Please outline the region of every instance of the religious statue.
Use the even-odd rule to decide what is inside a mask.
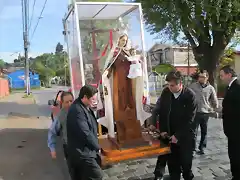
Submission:
[[[101,124],[105,125],[108,129],[109,137],[115,138],[114,125],[115,123],[117,133],[116,136],[117,142],[121,145],[130,144],[139,140],[142,141],[142,131],[141,126],[144,122],[151,115],[141,111],[143,111],[142,102],[142,95],[137,94],[136,87],[139,85],[143,85],[140,83],[136,84],[140,80],[134,82],[132,78],[128,78],[131,65],[139,63],[141,65],[137,59],[136,61],[136,52],[132,49],[128,49],[127,45],[128,41],[128,37],[127,34],[122,34],[119,38],[117,46],[114,51],[112,59],[108,64],[106,69],[103,74],[103,78],[102,79],[104,88],[105,114],[106,118],[104,123]],[[142,88],[138,91],[142,92],[144,88],[140,86],[137,88]],[[135,59],[136,62],[131,60]],[[140,74],[136,78],[141,76]]]
[[[129,73],[127,77],[132,79],[136,78],[140,76],[142,76],[142,68],[140,62],[141,62],[140,57],[138,54],[137,56],[136,49],[132,48],[130,50],[130,55],[132,56],[128,57],[127,56],[128,61],[132,62],[131,63]]]

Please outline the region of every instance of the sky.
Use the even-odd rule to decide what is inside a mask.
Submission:
[[[35,32],[34,36],[32,36],[33,31],[35,27],[44,3],[44,0],[36,0],[36,4],[33,13],[33,19],[31,24],[30,35],[30,45],[29,56],[34,57],[43,53],[51,52],[55,51],[56,44],[59,42],[64,45],[64,41],[62,33],[63,29],[62,19],[67,11],[68,1],[70,0],[48,0],[41,19],[40,18],[39,24]],[[20,52],[23,56],[23,45],[22,22],[22,17],[21,0],[0,0],[0,58],[7,62],[12,62],[18,55]],[[156,39],[145,30],[145,42],[146,50],[150,49],[156,42]],[[139,28],[140,27],[138,23],[134,24],[133,22],[132,26],[135,26],[137,30],[133,30],[131,34],[137,34],[132,36],[133,40],[132,41],[136,41],[135,44],[138,44],[140,35]],[[31,18],[32,12],[32,6],[34,0],[29,0],[30,8],[30,12],[29,14]]]
[[[67,11],[68,0],[48,0],[44,11],[41,19],[33,37],[32,36],[33,31],[35,27],[44,3],[44,0],[36,0],[36,4],[33,13],[33,18],[31,27],[29,35],[30,43],[31,43],[29,53],[30,56],[34,57],[43,53],[48,52],[54,52],[57,43],[60,42],[64,45],[64,41],[62,33],[63,29],[62,19]],[[13,61],[17,57],[19,53],[23,54],[23,46],[22,23],[22,17],[21,0],[0,0],[0,59],[4,59],[4,61],[9,62]],[[145,32],[146,48],[149,49],[154,43],[153,37],[149,33]],[[29,0],[30,7],[30,11],[29,15],[31,18],[32,12],[32,6],[34,0]]]
[[[62,32],[63,30],[62,19],[67,11],[68,0],[48,0],[44,11],[42,17],[36,30],[34,36],[31,35],[35,27],[44,3],[44,0],[36,0],[36,4],[34,10],[32,23],[30,31],[30,35],[29,39],[31,44],[29,54],[31,56],[36,56],[45,52],[54,52],[55,47],[58,42],[64,43],[63,38]],[[10,61],[17,57],[19,52],[23,52],[23,38],[22,29],[21,0],[5,0],[0,2],[0,57],[6,61]],[[32,6],[34,0],[29,0],[30,4],[30,16],[31,18]],[[14,54],[11,56],[8,54]]]

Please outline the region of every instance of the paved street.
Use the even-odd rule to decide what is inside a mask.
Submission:
[[[227,146],[226,139],[223,133],[222,129],[221,120],[215,119],[211,119],[209,123],[208,146],[206,151],[206,155],[202,156],[196,156],[193,163],[193,170],[196,177],[193,179],[198,180],[214,180],[212,179],[221,180],[227,180],[230,175],[230,170],[229,161],[227,153]],[[138,160],[120,164],[108,170],[105,170],[106,180],[116,180],[120,179],[123,180],[129,178],[127,177],[132,177],[131,180],[144,179],[150,179],[153,177],[152,173],[154,169],[156,161],[155,157],[150,159],[146,159]]]
[[[61,147],[58,148],[59,155],[56,161],[51,160],[46,143],[47,137],[47,128],[50,124],[49,117],[48,117],[50,113],[47,106],[47,101],[53,98],[57,90],[57,88],[34,91],[33,94],[35,95],[37,104],[24,104],[0,101],[0,142],[1,142],[0,155],[0,176],[5,180],[51,180],[55,179],[62,180],[68,180],[67,172],[64,160],[61,151]],[[230,173],[229,166],[229,160],[227,154],[227,146],[225,137],[222,130],[221,120],[215,119],[211,119],[209,123],[208,146],[205,156],[197,156],[194,161],[194,172],[197,180],[211,180],[216,179],[221,180],[226,180]],[[149,159],[144,159],[126,162],[118,164],[108,169],[104,170],[105,180],[149,179],[152,179],[153,175],[152,173],[156,162],[156,158],[147,158]],[[6,118],[2,117],[1,116],[6,114],[8,112],[20,112],[23,114],[31,115],[31,118],[14,116]],[[38,114],[41,118],[37,118]]]
[[[50,116],[50,109],[48,105],[48,100],[50,100],[55,99],[56,95],[59,90],[63,90],[65,91],[69,89],[68,87],[60,86],[54,86],[51,88],[47,88],[39,90],[35,90],[32,92],[36,100],[36,102],[38,106],[38,112],[42,115],[46,116]]]
[[[28,100],[22,99],[22,93],[16,93],[0,101],[0,140],[1,144],[0,153],[0,179],[7,180],[43,180],[41,179],[50,180],[56,179],[61,180],[68,180],[68,175],[67,170],[61,149],[61,143],[58,143],[58,149],[57,147],[58,157],[57,161],[50,158],[49,150],[47,147],[47,134],[48,128],[51,122],[49,118],[50,112],[47,103],[48,98],[51,98],[57,91],[56,89],[44,90],[33,91],[33,94],[36,96],[37,104],[28,103]],[[7,116],[9,112],[11,116]]]

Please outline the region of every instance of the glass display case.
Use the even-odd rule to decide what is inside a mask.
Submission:
[[[117,47],[118,39],[121,35],[126,34],[128,37],[128,48],[135,48],[138,55],[141,55],[142,59],[142,65],[143,69],[147,74],[147,67],[145,51],[143,26],[141,4],[137,3],[123,3],[103,2],[105,3],[97,2],[74,2],[64,20],[64,24],[66,32],[66,40],[68,45],[69,61],[70,65],[72,89],[75,95],[78,94],[80,87],[86,84],[90,84],[98,86],[103,72],[114,53],[114,49]],[[145,86],[148,87],[147,80],[145,78]]]
[[[160,144],[159,140],[154,140],[151,134],[145,132],[144,123],[152,115],[144,110],[145,104],[150,104],[150,100],[148,90],[148,79],[146,53],[144,39],[144,31],[142,15],[141,4],[137,3],[91,2],[74,2],[70,7],[67,15],[64,21],[65,35],[68,47],[72,90],[76,98],[81,87],[86,84],[90,84],[99,87],[102,97],[98,98],[102,105],[103,117],[98,117],[98,127],[104,126],[107,130],[106,135],[100,133],[99,127],[99,142],[104,156],[104,164],[110,164],[129,159],[134,159],[152,155],[169,153],[169,148]]]

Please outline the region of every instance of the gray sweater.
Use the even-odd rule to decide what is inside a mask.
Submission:
[[[214,88],[212,85],[208,84],[207,85],[203,87],[200,83],[197,82],[192,84],[188,87],[190,88],[194,91],[196,95],[197,105],[198,105],[197,112],[204,113],[210,113],[214,112],[215,109],[218,108],[218,100],[215,89]]]

